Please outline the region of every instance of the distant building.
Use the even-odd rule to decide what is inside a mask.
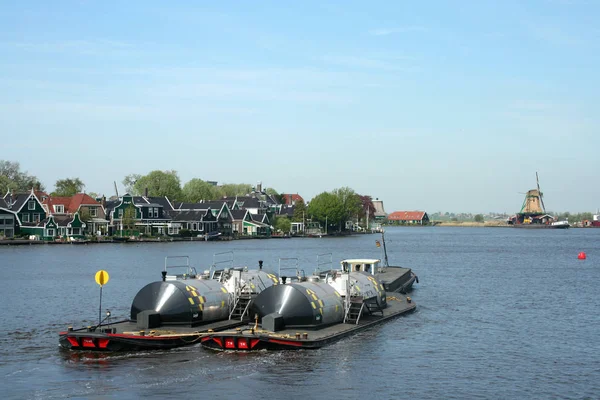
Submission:
[[[389,214],[387,218],[390,222],[394,221],[405,224],[415,224],[424,225],[429,223],[429,217],[426,212],[422,211],[396,211],[390,214]]]
[[[304,199],[298,194],[281,194],[281,198],[283,199],[285,205],[294,205],[299,201],[303,201],[301,202],[305,203]]]
[[[383,201],[381,200],[375,199],[377,200],[372,200],[372,203],[375,209],[374,216],[376,221],[381,221],[386,219],[387,215],[384,209]]]

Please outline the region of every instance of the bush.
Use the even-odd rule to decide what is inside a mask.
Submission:
[[[191,237],[193,236],[192,232],[188,229],[181,229],[179,232],[179,236],[182,237]]]

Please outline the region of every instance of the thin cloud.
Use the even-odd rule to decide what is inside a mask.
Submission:
[[[373,36],[387,36],[395,34],[413,32],[425,32],[428,30],[421,26],[406,26],[408,27],[392,28],[384,28],[376,29],[369,31],[369,34]]]
[[[131,43],[120,41],[101,39],[95,40],[66,40],[54,42],[4,42],[0,46],[5,47],[13,48],[26,51],[48,53],[71,53],[83,55],[104,55],[108,53],[122,51],[129,51],[133,46]]]

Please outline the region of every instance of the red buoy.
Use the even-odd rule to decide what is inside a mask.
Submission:
[[[580,252],[578,255],[578,259],[583,260],[587,259],[586,258],[586,253],[584,252]]]

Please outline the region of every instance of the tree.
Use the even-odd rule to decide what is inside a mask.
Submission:
[[[305,203],[301,200],[297,200],[294,207],[294,213],[292,219],[293,222],[304,222],[306,217],[306,207]]]
[[[182,190],[182,200],[186,202],[195,203],[199,202],[201,200],[219,200],[222,196],[222,190],[218,187],[204,181],[200,179],[194,178],[185,184]]]
[[[360,215],[361,218],[367,219],[367,215],[369,220],[373,220],[375,216],[375,212],[376,210],[374,204],[373,206],[372,197],[370,196],[360,196],[359,194],[359,198],[361,202],[361,207],[362,209]]]
[[[134,195],[139,195],[138,193],[134,193],[135,188],[134,190],[135,183],[143,176],[139,174],[130,174],[125,177],[122,182],[124,186],[127,193]]]
[[[354,216],[360,214],[362,207],[362,203],[360,198],[354,191],[354,190],[348,187],[341,187],[343,188],[334,189],[332,193],[337,198],[341,205],[342,209],[342,214],[340,220],[338,221],[339,225],[339,230],[341,231],[345,225],[345,222],[349,220]]]
[[[477,222],[481,223],[484,222],[484,218],[482,214],[476,214],[474,217],[474,221]]]
[[[136,208],[131,204],[124,209],[122,220],[122,224],[123,228],[129,235],[133,234],[133,230],[135,229],[136,215]]]
[[[181,190],[180,179],[176,171],[172,170],[163,171],[155,170],[144,176],[133,174],[126,176],[123,183],[126,187],[133,190],[128,190],[129,193],[133,195],[144,195],[147,188],[149,196],[161,197],[166,196],[173,200],[181,199]],[[129,186],[134,182],[132,187]]]
[[[275,229],[284,233],[289,233],[291,230],[291,221],[286,217],[276,217],[275,220]]]
[[[21,171],[19,162],[15,162],[0,160],[0,196],[3,196],[9,189],[16,192],[21,192],[29,190],[33,188],[37,190],[46,190],[40,182],[37,177],[30,175],[25,171]]]
[[[73,196],[78,193],[82,192],[85,185],[79,178],[66,178],[57,180],[55,186],[55,191],[51,193],[52,196],[69,197]]]
[[[311,219],[319,222],[323,225],[328,224],[340,224],[344,216],[343,206],[338,197],[330,192],[323,192],[312,199],[308,206],[307,211]]]
[[[223,196],[231,197],[248,195],[252,190],[252,186],[249,184],[224,184],[220,186]]]

